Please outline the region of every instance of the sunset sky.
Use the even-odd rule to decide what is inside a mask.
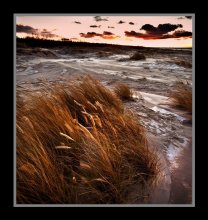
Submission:
[[[19,37],[32,36],[51,39],[57,39],[66,38],[75,41],[79,41],[101,43],[105,43],[152,47],[192,47],[192,17],[187,15],[173,16],[139,16],[141,15],[135,16],[120,15],[116,16],[110,15],[101,15],[97,15],[83,16],[78,15],[62,16],[36,16],[32,15],[28,16],[16,16],[16,35]]]

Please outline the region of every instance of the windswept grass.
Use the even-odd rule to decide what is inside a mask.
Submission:
[[[96,80],[88,76],[84,78],[81,82],[68,86],[59,84],[49,87],[48,85],[41,90],[41,95],[21,91],[17,91],[17,111],[16,122],[17,144],[16,148],[17,160],[17,203],[48,204],[56,203],[61,204],[85,204],[110,203],[119,204],[136,202],[129,197],[131,187],[137,185],[137,193],[141,201],[143,196],[143,187],[153,184],[158,173],[159,167],[156,153],[149,149],[144,129],[134,117],[132,113],[125,111],[122,103],[115,95]],[[25,101],[21,99],[21,95],[25,96]]]
[[[185,110],[186,110],[192,114],[192,89],[191,85],[185,84],[182,82],[176,82],[174,86],[173,87],[174,89],[169,91],[169,96],[171,99],[174,106],[181,108]]]
[[[119,98],[124,101],[130,100],[130,101],[134,100],[133,97],[133,93],[127,84],[119,83],[121,84],[117,84],[115,87],[114,91]]]

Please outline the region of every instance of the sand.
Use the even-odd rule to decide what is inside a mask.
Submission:
[[[133,89],[134,93],[135,101],[125,103],[125,106],[133,111],[137,115],[148,132],[160,142],[160,151],[163,155],[165,160],[168,165],[170,174],[170,188],[164,187],[172,193],[166,193],[166,202],[174,204],[187,203],[191,203],[191,174],[192,164],[191,155],[192,125],[187,117],[187,112],[173,108],[170,104],[168,94],[168,90],[174,86],[174,82],[179,80],[192,85],[192,68],[181,66],[179,61],[191,63],[192,59],[191,50],[150,49],[144,49],[140,52],[146,56],[146,60],[131,61],[127,59],[135,51],[130,49],[126,50],[120,50],[119,53],[111,50],[102,52],[100,48],[96,48],[89,50],[82,48],[82,50],[74,50],[65,48],[43,49],[37,47],[35,51],[31,48],[22,48],[17,50],[16,71],[16,83],[19,88],[30,91],[37,91],[42,86],[42,82],[46,80],[51,83],[58,81],[64,81],[67,79],[76,80],[75,78],[86,74],[90,74],[100,80],[103,84],[112,89],[118,83],[122,82],[127,84]],[[154,197],[153,201],[160,203],[160,200],[164,202],[164,198],[159,199]],[[185,173],[186,179],[183,178],[183,173]],[[187,161],[185,166],[182,161]]]

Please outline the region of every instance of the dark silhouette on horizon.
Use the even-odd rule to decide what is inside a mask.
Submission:
[[[17,48],[22,46],[27,47],[25,46],[32,47],[52,48],[57,47],[92,47],[90,48],[97,47],[105,48],[104,47],[118,48],[141,49],[147,49],[147,48],[155,50],[168,50],[169,48],[162,48],[146,47],[140,46],[122,45],[106,43],[98,43],[80,42],[76,42],[71,40],[67,38],[63,38],[60,40],[53,40],[40,38],[34,37],[30,37],[22,38],[16,37],[17,47]]]

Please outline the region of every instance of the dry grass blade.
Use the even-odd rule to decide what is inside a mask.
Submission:
[[[71,147],[67,146],[57,146],[54,148],[59,149],[73,149]]]
[[[61,135],[72,141],[76,141],[75,140],[67,135],[60,132],[60,136]]]

